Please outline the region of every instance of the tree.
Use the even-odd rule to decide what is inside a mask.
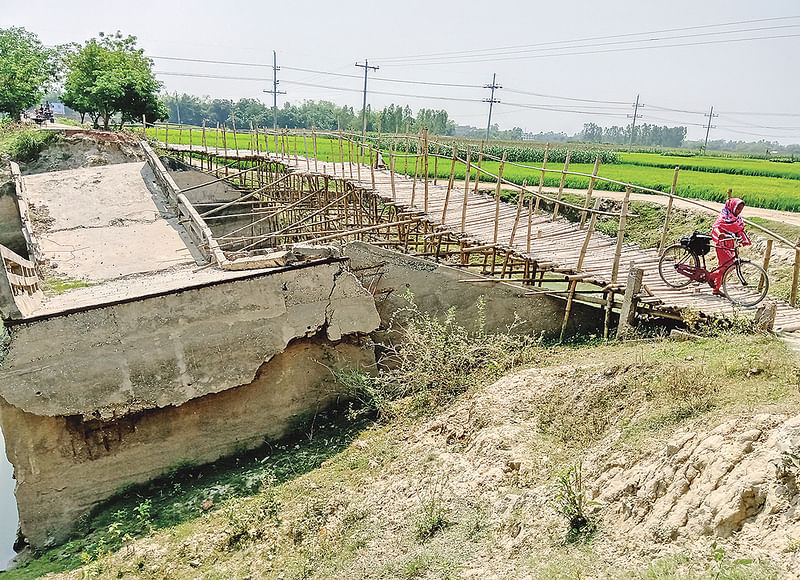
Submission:
[[[102,117],[104,129],[108,129],[112,115],[121,114],[121,124],[141,119],[143,115],[154,121],[168,118],[168,111],[157,95],[161,85],[152,72],[152,61],[144,56],[143,49],[136,49],[136,38],[132,36],[124,37],[118,32],[113,35],[100,34],[100,40],[93,38],[71,52],[67,58],[68,71],[64,85],[64,103],[83,115],[90,114],[96,127]]]
[[[23,28],[12,27],[7,29],[0,29],[0,112],[8,114],[13,120],[18,120],[22,111],[36,104],[44,92],[57,78],[58,62],[58,50],[45,48],[36,35],[27,31]]]

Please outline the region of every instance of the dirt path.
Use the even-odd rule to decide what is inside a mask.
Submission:
[[[744,218],[758,217],[788,224],[800,227],[800,213],[753,207],[746,207],[743,214]],[[702,212],[715,215],[722,209],[724,204],[712,201],[691,199],[692,201],[676,198],[673,207],[691,211]],[[658,204],[666,206],[668,202],[668,197],[651,194],[643,194],[631,193],[631,200]],[[595,190],[594,195],[603,198],[621,201],[624,197],[624,192],[605,191]],[[574,189],[565,189],[564,192],[575,195],[586,195],[586,190]],[[559,189],[546,187],[542,190],[549,194],[556,194]],[[704,207],[698,206],[695,202],[699,202]]]

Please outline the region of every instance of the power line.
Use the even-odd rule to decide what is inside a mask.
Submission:
[[[613,101],[590,99],[567,97],[545,94],[516,89],[504,88],[505,91],[517,94],[536,96],[547,98],[565,100],[578,102],[597,103],[621,105],[629,106],[629,101]]]
[[[494,63],[502,61],[511,61],[570,56],[580,56],[609,53],[667,48],[699,46],[761,40],[773,40],[800,37],[800,34],[788,34],[786,35],[777,35],[750,37],[735,39],[716,40],[685,43],[665,44],[650,46],[627,47],[562,53],[521,56],[514,56],[502,58],[491,58],[467,60],[460,60],[411,63],[407,65],[394,65],[390,64],[385,66],[408,66],[412,64],[416,67],[432,65],[439,66],[443,65],[474,64],[487,62]]]
[[[773,21],[779,20],[784,21],[800,18],[800,15],[795,15],[738,21],[725,23],[692,26],[631,33],[608,35],[570,40],[554,41],[524,45],[515,45],[485,49],[477,49],[426,54],[395,57],[381,57],[381,60],[387,62],[397,60],[410,60],[424,57],[429,58],[453,55],[464,55],[472,53],[484,53],[523,48],[530,48],[543,46],[569,44],[589,40],[604,40],[612,38],[621,38],[682,31],[722,27]]]
[[[263,63],[243,62],[219,60],[163,56],[150,56],[151,59],[208,64],[214,64],[230,66],[244,66],[249,67],[272,68],[273,65]],[[483,85],[476,85],[460,83],[449,83],[443,82],[421,81],[406,79],[399,79],[373,76],[371,80],[384,82],[408,84],[462,88],[471,88],[478,89],[483,88]],[[361,75],[325,71],[298,67],[282,66],[283,69],[292,71],[346,78],[360,79]]]
[[[530,53],[541,53],[551,51],[570,50],[580,48],[594,48],[606,46],[659,42],[682,39],[707,37],[754,32],[770,31],[781,29],[797,29],[800,24],[788,24],[779,26],[747,28],[735,30],[668,36],[664,38],[648,38],[625,40],[613,40],[609,42],[576,44],[549,48],[530,48],[522,50],[504,51],[497,51],[492,54],[478,55],[471,57],[460,57],[472,59],[516,55],[524,55]],[[442,63],[458,57],[431,59]],[[418,64],[426,64],[422,61],[409,61]],[[476,60],[472,62],[486,62],[486,61]]]

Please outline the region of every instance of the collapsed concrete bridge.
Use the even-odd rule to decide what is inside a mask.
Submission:
[[[299,175],[277,160],[268,160],[257,169],[223,178],[224,166],[203,171],[169,158],[161,159],[143,142],[139,160],[26,176],[12,165],[13,178],[0,194],[0,308],[6,333],[6,352],[0,368],[0,419],[8,456],[14,466],[21,534],[31,546],[42,547],[66,539],[77,519],[124,486],[151,480],[181,462],[205,463],[284,435],[303,417],[335,403],[342,395],[331,372],[341,368],[374,366],[374,351],[365,337],[391,316],[406,289],[416,294],[419,306],[439,313],[456,304],[462,321],[474,320],[477,298],[486,293],[490,327],[503,328],[513,324],[526,333],[558,332],[565,305],[559,300],[502,284],[491,287],[462,283],[465,271],[410,255],[431,247],[424,224],[342,179],[321,175]],[[252,241],[296,227],[298,220],[308,227],[307,242],[279,250],[274,243]],[[590,313],[577,304],[569,328],[595,329]],[[332,231],[356,231],[355,241],[341,249],[325,244],[343,238]]]

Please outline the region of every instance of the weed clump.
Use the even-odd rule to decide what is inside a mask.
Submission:
[[[476,329],[471,331],[456,322],[456,308],[450,308],[442,319],[421,311],[414,302],[412,294],[406,293],[408,306],[397,313],[389,326],[389,334],[394,340],[390,343],[376,345],[381,353],[378,374],[371,376],[359,371],[342,371],[337,376],[351,397],[384,419],[394,417],[401,411],[397,401],[404,399],[411,414],[430,412],[446,404],[478,383],[497,378],[514,367],[532,362],[541,343],[541,339],[513,334],[513,328],[501,333],[486,332],[485,303],[482,298],[477,302],[478,312]]]

